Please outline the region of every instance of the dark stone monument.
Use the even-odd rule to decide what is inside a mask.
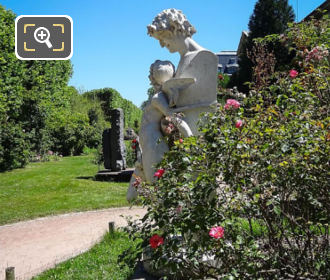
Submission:
[[[111,169],[111,165],[110,161],[111,157],[110,142],[110,129],[106,129],[103,131],[102,140],[103,153],[104,161],[104,165],[105,169]]]
[[[111,110],[111,118],[110,116],[111,124],[111,129],[106,129],[103,133],[103,142],[104,164],[105,168],[114,171],[120,171],[126,169],[126,150],[124,140],[124,114],[121,108]]]
[[[129,182],[133,172],[135,168],[126,169],[126,149],[124,141],[124,114],[121,108],[111,110],[110,114],[111,128],[104,130],[102,137],[104,164],[105,170],[100,171],[96,174],[95,179],[101,181],[108,181]]]

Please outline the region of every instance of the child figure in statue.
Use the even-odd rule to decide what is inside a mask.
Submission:
[[[127,198],[129,201],[137,197],[137,192],[133,185],[137,177],[150,183],[154,181],[155,165],[161,161],[165,152],[169,150],[168,144],[163,139],[163,135],[167,133],[161,129],[161,123],[164,117],[170,118],[183,137],[188,137],[193,135],[187,123],[174,114],[179,112],[181,108],[174,108],[181,90],[185,89],[196,81],[192,78],[183,78],[177,79],[173,78],[175,73],[175,66],[169,61],[163,61],[157,60],[151,65],[149,78],[156,94],[150,97],[144,109],[139,135],[140,145],[142,152],[142,160],[138,161],[133,175],[130,184],[127,194]]]

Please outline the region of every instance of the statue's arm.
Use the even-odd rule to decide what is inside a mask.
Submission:
[[[196,82],[196,78],[172,78],[164,83],[162,87],[162,90],[168,95],[169,99],[169,106],[172,107],[176,105],[179,95],[180,91],[185,89]]]
[[[209,102],[194,104],[183,106],[175,108],[172,109],[172,112],[175,113],[182,112],[198,108],[207,107],[213,106],[217,104],[217,101],[213,101],[215,102]]]
[[[181,90],[185,89],[196,82],[196,79],[192,77],[193,78],[173,78],[166,81],[164,83],[161,89],[167,93],[167,90],[170,89],[174,89]]]
[[[163,115],[168,116],[172,115],[172,110],[170,109],[168,101],[164,93],[163,92],[159,92],[152,97],[151,101],[151,105],[160,111]]]

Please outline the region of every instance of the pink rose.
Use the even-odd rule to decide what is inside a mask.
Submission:
[[[241,128],[243,124],[243,121],[241,120],[237,120],[235,126],[237,128]]]
[[[298,74],[298,72],[296,70],[292,69],[291,71],[290,69],[289,75],[291,78],[295,78]]]
[[[154,174],[154,176],[159,178],[162,177],[165,171],[164,169],[158,169]]]
[[[183,142],[183,139],[180,138],[179,141],[182,145]]]
[[[152,248],[155,249],[164,243],[164,241],[163,237],[160,236],[156,234],[154,235],[150,238],[149,242]]]
[[[237,109],[240,108],[240,104],[237,100],[233,99],[228,99],[226,102],[225,106],[224,107],[225,110],[233,109]]]
[[[223,227],[219,226],[211,228],[209,232],[209,236],[214,238],[216,239],[223,238],[224,234],[224,230]]]

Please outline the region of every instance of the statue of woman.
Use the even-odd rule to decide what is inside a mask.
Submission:
[[[198,122],[201,113],[210,110],[211,106],[216,103],[217,71],[218,60],[215,54],[205,49],[195,42],[191,37],[196,31],[194,27],[189,23],[182,11],[174,9],[167,9],[158,14],[153,21],[148,27],[148,34],[157,39],[162,47],[166,47],[171,53],[179,52],[180,56],[180,61],[175,74],[174,79],[183,78],[195,78],[195,83],[180,92],[176,104],[172,104],[184,110],[184,120],[189,126],[194,135],[198,135]]]
[[[183,122],[189,129],[191,135],[198,135],[198,122],[200,119],[200,114],[210,110],[212,105],[216,104],[217,70],[218,61],[216,55],[205,49],[195,42],[191,37],[196,32],[195,28],[191,25],[181,11],[174,9],[167,9],[158,14],[153,21],[148,27],[148,34],[157,39],[162,47],[166,47],[171,53],[179,52],[180,56],[180,61],[174,76],[165,82],[168,87],[167,91],[171,91],[172,97],[167,104],[171,107],[166,109],[172,113],[180,112],[184,112]],[[144,166],[152,162],[155,164],[160,162],[164,152],[168,150],[167,146],[162,141],[158,147],[153,144],[157,149],[151,149],[147,152],[148,156],[143,161],[143,154],[147,148],[147,144],[149,139],[155,141],[159,130],[160,123],[152,134],[151,129],[145,137],[149,138],[142,150],[142,164],[141,168],[146,171],[140,173],[146,175],[147,170],[155,170],[149,166]],[[130,200],[136,197],[136,193],[133,188],[134,180],[133,175],[126,199]],[[185,87],[178,87],[181,82],[186,80],[191,80],[194,82]],[[144,178],[151,183],[153,174],[150,174]],[[145,110],[144,114],[146,119],[148,114]],[[143,139],[144,135],[138,135]],[[155,137],[150,137],[147,135],[152,135]]]

